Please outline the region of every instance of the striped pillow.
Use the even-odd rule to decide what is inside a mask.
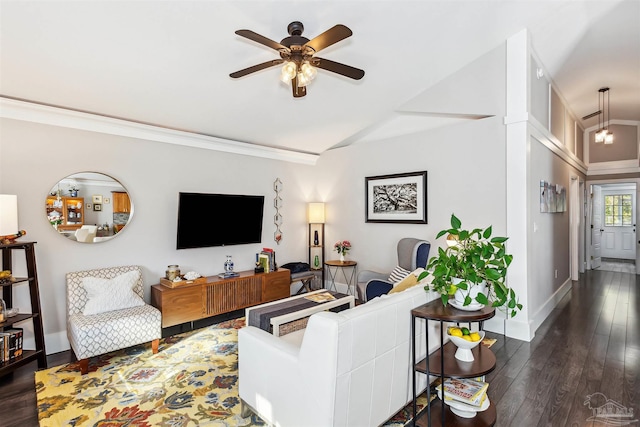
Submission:
[[[393,283],[397,283],[401,281],[408,276],[411,272],[399,266],[397,266],[391,273],[389,277],[389,282]]]

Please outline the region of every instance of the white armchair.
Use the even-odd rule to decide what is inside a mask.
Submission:
[[[161,337],[161,312],[143,301],[143,282],[140,266],[124,266],[68,273],[66,277],[67,287],[67,334],[72,350],[79,361],[82,374],[88,373],[90,357],[152,341],[152,352],[157,354],[159,341]]]
[[[93,225],[84,225],[75,231],[75,237],[78,242],[89,242],[89,243],[93,242],[97,234],[97,226]]]

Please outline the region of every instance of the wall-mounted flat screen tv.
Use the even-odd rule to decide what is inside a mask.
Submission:
[[[177,239],[177,249],[197,248],[219,246],[260,243],[262,235],[264,196],[220,194],[195,193],[179,192]]]

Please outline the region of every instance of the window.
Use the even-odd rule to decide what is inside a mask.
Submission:
[[[607,195],[604,197],[605,205],[605,226],[630,226],[633,224],[632,217],[633,219],[632,194],[620,194],[618,195]]]

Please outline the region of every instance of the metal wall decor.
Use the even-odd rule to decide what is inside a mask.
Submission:
[[[274,183],[275,198],[274,199],[274,205],[276,212],[274,216],[274,223],[276,227],[274,234],[274,239],[278,245],[282,239],[282,232],[280,227],[282,226],[283,220],[282,216],[279,211],[282,206],[283,202],[282,198],[280,197],[280,193],[282,190],[283,184],[281,180],[277,178]]]
[[[566,212],[566,189],[562,185],[550,183],[542,180],[540,182],[540,212],[545,213],[559,213]]]

